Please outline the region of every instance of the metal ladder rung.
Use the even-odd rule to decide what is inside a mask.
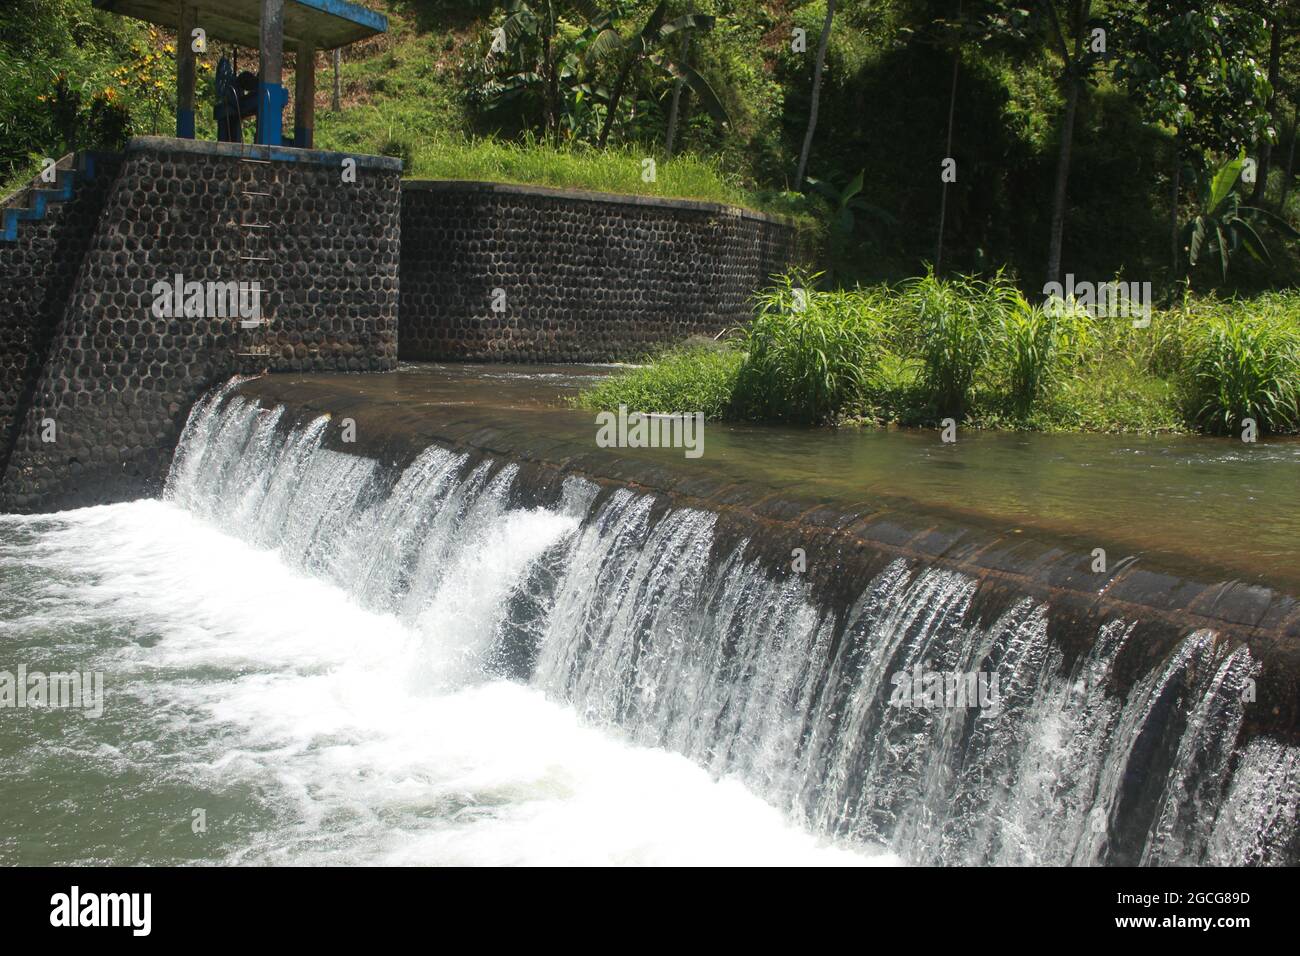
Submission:
[[[270,361],[274,353],[270,345],[259,342],[269,333],[274,321],[273,316],[265,316],[255,320],[240,320],[238,336],[242,338],[252,338],[251,342],[241,343],[236,341],[236,356],[246,358]],[[256,214],[256,207],[251,203],[246,209],[241,205],[239,218],[236,222],[241,234],[240,248],[237,261],[243,263],[274,262],[273,256],[246,255],[255,237],[269,238],[269,231],[275,227],[272,223],[251,222],[244,219],[244,213]],[[246,181],[242,176],[237,183],[239,197],[260,198],[274,198],[268,187],[272,184],[262,182],[260,174],[252,173]],[[272,161],[240,156],[240,161],[252,165],[270,166]],[[272,290],[258,288],[259,301]],[[263,189],[248,189],[247,186],[259,186]],[[252,268],[239,270],[246,275]]]

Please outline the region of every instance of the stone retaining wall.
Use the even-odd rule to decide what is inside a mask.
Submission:
[[[0,421],[4,429],[0,511],[35,512],[124,500],[158,491],[190,406],[207,388],[237,372],[390,371],[400,357],[419,360],[602,361],[639,358],[657,346],[744,323],[753,292],[792,261],[792,227],[770,217],[718,204],[465,182],[401,182],[397,159],[140,136],[118,157],[106,158],[94,183],[43,221],[24,222],[20,242],[0,251]],[[158,314],[159,283],[186,283],[257,283],[265,325],[245,331],[237,314]]]
[[[105,201],[120,168],[120,156],[95,154],[80,170],[60,169],[59,178],[73,177],[73,193],[69,200],[49,203],[42,218],[22,222],[15,242],[0,241],[0,475],[4,470],[17,437],[16,423],[20,422],[43,370],[52,339],[89,244],[94,235]]]
[[[161,138],[132,139],[82,257],[28,407],[24,409],[0,491],[0,510],[21,512],[42,511],[122,500],[153,493],[159,488],[190,406],[208,387],[238,371],[380,371],[395,367],[400,226],[400,162],[394,159]],[[178,274],[187,282],[259,282],[267,326],[242,331],[238,316],[159,317],[154,311],[155,283],[173,281]],[[355,160],[355,183],[343,180],[344,160]]]
[[[541,362],[583,362],[637,359],[661,344],[679,342],[694,334],[712,335],[748,320],[750,296],[774,274],[787,268],[794,254],[793,228],[771,217],[719,204],[472,182],[407,181],[402,184],[402,233],[399,355],[402,359]]]

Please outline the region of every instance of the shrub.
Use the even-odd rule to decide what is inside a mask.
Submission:
[[[922,385],[929,402],[939,415],[951,415],[960,419],[967,405],[976,374],[984,363],[990,346],[991,332],[1001,323],[1005,309],[1020,296],[1011,284],[999,277],[989,283],[967,277],[944,281],[931,272],[905,284],[897,303],[903,338],[898,344],[904,352],[914,350],[922,364]]]
[[[747,417],[810,424],[832,421],[860,404],[877,363],[882,344],[881,325],[871,297],[859,292],[819,292],[811,287],[817,276],[803,277],[791,273],[757,297],[757,312],[745,336],[746,359],[738,378],[736,398],[739,413]]]
[[[996,340],[996,348],[1004,368],[1009,400],[1014,411],[1020,416],[1026,415],[1056,376],[1062,353],[1064,337],[1053,310],[1032,306],[1022,299],[1017,305],[1004,311]]]
[[[1244,418],[1254,418],[1261,431],[1279,432],[1294,429],[1300,421],[1300,331],[1295,324],[1266,314],[1249,312],[1243,305],[1233,305],[1216,312],[1193,328],[1189,348],[1192,403],[1192,414],[1197,425],[1211,432],[1223,433],[1236,430]]]

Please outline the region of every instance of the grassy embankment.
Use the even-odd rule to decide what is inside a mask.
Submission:
[[[1196,297],[1173,309],[1153,311],[1148,327],[1135,327],[1134,317],[1098,317],[1074,303],[1054,310],[1030,304],[1010,281],[920,278],[900,285],[833,292],[799,291],[806,281],[787,276],[782,285],[758,298],[754,322],[718,343],[696,343],[658,355],[650,364],[606,379],[579,397],[580,406],[666,412],[703,411],[712,419],[882,425],[933,426],[950,417],[967,427],[1062,431],[1239,433],[1245,418],[1254,418],[1261,434],[1294,433],[1300,426],[1300,292],[1277,293],[1239,302]]]

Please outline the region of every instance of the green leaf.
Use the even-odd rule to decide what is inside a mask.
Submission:
[[[1235,225],[1239,233],[1240,239],[1243,245],[1253,258],[1267,265],[1272,265],[1271,256],[1265,244],[1251,225],[1243,219],[1238,219]]]
[[[1239,177],[1245,161],[1242,157],[1227,162],[1216,174],[1211,183],[1206,212],[1212,216],[1219,211],[1219,207],[1230,194]]]
[[[654,62],[668,70],[674,77],[684,80],[696,94],[711,116],[720,124],[728,124],[730,119],[725,107],[703,76],[691,66],[663,55],[652,58]]]
[[[862,190],[864,181],[865,169],[862,169],[857,175],[845,188],[841,196],[841,203],[846,204]]]
[[[623,52],[625,45],[624,41],[620,35],[612,29],[603,29],[588,45],[585,58],[587,62],[599,62],[620,54]]]
[[[1253,217],[1262,218],[1289,238],[1300,239],[1300,232],[1286,220],[1268,210],[1257,207],[1242,206],[1240,211],[1248,213]]]
[[[1197,216],[1190,222],[1188,230],[1188,253],[1190,265],[1195,266],[1197,263],[1206,238],[1206,226],[1205,217]]]

